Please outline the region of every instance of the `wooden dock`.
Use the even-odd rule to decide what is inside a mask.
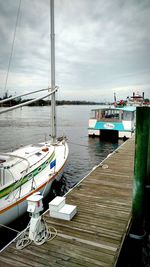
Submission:
[[[7,249],[0,254],[0,267],[9,266],[28,267],[26,266],[44,267],[49,266],[56,267],[94,267],[98,266],[105,267],[115,267],[117,262],[124,239],[129,229],[131,218],[132,196],[132,187],[134,160],[134,139],[132,138],[126,142],[117,150],[113,154],[109,156],[79,184],[70,192],[66,195],[66,203],[74,205],[77,205],[77,215],[70,221],[66,221],[49,217],[48,211],[44,216],[49,227],[54,226],[57,230],[57,236],[51,241],[47,242],[41,246],[37,246],[33,243],[22,250],[16,250],[15,243],[11,244]]]

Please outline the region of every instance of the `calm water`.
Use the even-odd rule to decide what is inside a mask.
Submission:
[[[58,136],[64,135],[68,137],[69,151],[70,149],[69,157],[62,180],[54,185],[53,195],[61,195],[66,192],[81,179],[97,164],[101,162],[104,158],[121,144],[121,140],[119,143],[103,142],[98,139],[100,138],[89,138],[87,129],[88,125],[88,119],[90,115],[90,111],[94,106],[57,106],[57,122],[58,126],[57,133]],[[13,150],[23,145],[39,142],[49,139],[50,131],[50,107],[24,107],[24,108],[0,115],[0,151],[5,152]],[[19,219],[18,223],[13,224],[12,227],[19,230],[25,227],[24,223],[24,219]],[[2,244],[6,242],[6,236],[12,237],[15,234],[3,230],[4,235],[5,237],[3,241],[1,240]],[[28,218],[25,222],[27,223]]]
[[[59,136],[63,135],[67,136],[69,147],[70,152],[69,157],[64,175],[66,179],[66,189],[71,187],[83,177],[90,169],[101,161],[112,151],[118,147],[118,143],[104,142],[100,142],[99,138],[89,138],[87,129],[88,125],[88,119],[90,115],[90,111],[94,106],[58,106],[57,109],[57,125],[58,123],[57,134]],[[44,140],[48,140],[50,133],[50,111],[49,107],[25,107],[22,109],[16,110],[9,113],[4,114],[0,115],[0,151],[8,151],[16,149],[22,145],[26,145],[32,143],[40,142]]]

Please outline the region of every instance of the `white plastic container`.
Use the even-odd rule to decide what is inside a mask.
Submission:
[[[62,197],[58,196],[54,198],[49,204],[49,208],[50,212],[52,211],[56,211],[56,212],[62,208],[65,204],[65,197]]]
[[[51,217],[65,220],[70,221],[74,216],[77,212],[77,207],[73,205],[70,205],[66,204],[58,211],[50,211],[50,215]]]

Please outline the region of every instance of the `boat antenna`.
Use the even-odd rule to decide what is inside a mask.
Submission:
[[[55,40],[54,23],[54,0],[50,0],[50,16],[51,34],[51,68],[51,91],[54,91],[55,87]],[[57,92],[54,92],[51,96],[51,142],[54,143],[56,142],[56,104],[55,93]]]

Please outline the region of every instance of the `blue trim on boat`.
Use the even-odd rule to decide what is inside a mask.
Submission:
[[[124,127],[122,123],[110,122],[96,122],[94,129],[97,130],[114,130],[121,131],[125,131]]]

